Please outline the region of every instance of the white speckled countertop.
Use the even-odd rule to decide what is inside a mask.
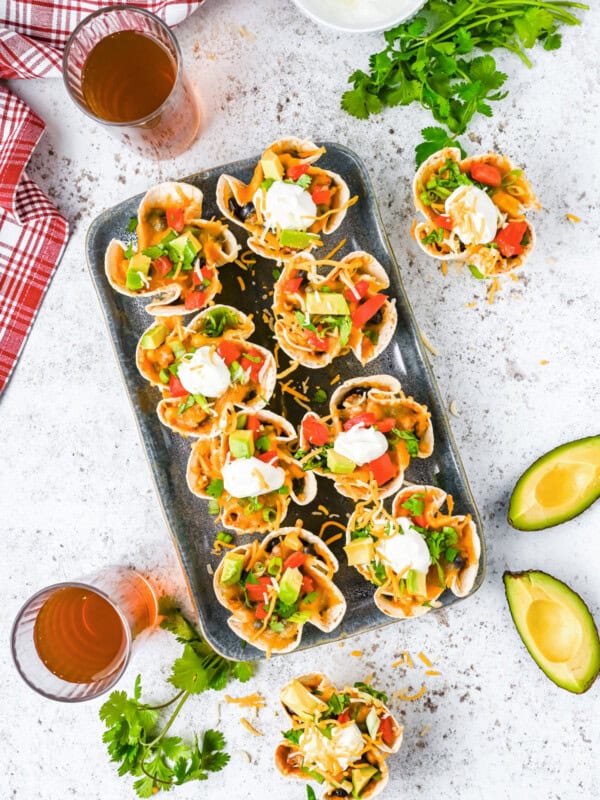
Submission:
[[[272,766],[272,753],[285,723],[275,701],[277,688],[295,674],[322,669],[341,685],[375,673],[374,682],[389,691],[420,688],[425,668],[391,668],[402,651],[426,652],[442,675],[427,679],[428,692],[418,701],[391,704],[406,728],[402,751],[389,761],[391,780],[385,797],[523,798],[567,800],[600,798],[599,684],[582,696],[571,695],[550,683],[528,656],[510,620],[500,577],[505,569],[541,568],[572,584],[600,620],[600,503],[568,524],[538,534],[516,533],[506,523],[507,500],[517,477],[534,458],[559,443],[598,432],[600,417],[599,147],[598,142],[600,13],[587,13],[583,27],[567,31],[562,51],[534,53],[535,68],[528,72],[515,57],[501,57],[511,93],[489,121],[480,117],[472,127],[472,151],[498,149],[525,167],[544,207],[534,218],[539,239],[536,253],[517,283],[505,281],[492,306],[485,302],[484,287],[467,273],[443,275],[410,240],[413,148],[431,117],[417,106],[393,109],[364,123],[338,110],[347,75],[383,43],[381,36],[342,36],[306,21],[289,0],[209,0],[177,31],[189,72],[204,99],[204,131],[191,150],[172,163],[146,163],[122,149],[71,105],[59,80],[14,82],[10,86],[46,120],[48,129],[27,170],[72,222],[72,237],[0,408],[0,512],[3,546],[1,581],[5,612],[1,625],[2,707],[0,737],[4,766],[0,774],[0,800],[123,800],[134,797],[129,780],[118,778],[103,749],[98,700],[74,706],[46,701],[25,687],[11,664],[8,646],[10,624],[22,601],[41,586],[90,573],[106,563],[128,563],[155,576],[166,591],[186,596],[179,565],[156,500],[149,473],[85,263],[84,242],[87,225],[103,209],[158,182],[253,154],[284,133],[338,141],[355,149],[368,165],[417,319],[439,355],[431,360],[444,398],[461,412],[451,423],[484,522],[489,554],[488,576],[478,595],[446,611],[337,644],[263,663],[251,687],[270,698],[254,723],[265,735],[255,739],[239,723],[240,711],[223,703],[221,721],[233,757],[230,767],[206,783],[177,789],[173,798],[254,798],[268,792],[283,798],[305,798],[304,786],[284,781]],[[179,649],[168,634],[157,631],[137,654],[120,687],[129,690],[139,670],[150,697],[166,697],[163,679]],[[218,697],[213,693],[191,701],[181,719],[181,732],[214,724]],[[582,218],[578,225],[566,220],[567,211]],[[248,765],[239,750],[253,755]]]

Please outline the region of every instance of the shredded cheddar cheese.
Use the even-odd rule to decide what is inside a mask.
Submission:
[[[546,365],[550,363],[548,360],[544,359],[543,359],[539,362],[541,366],[542,365]]]
[[[325,256],[325,260],[331,260],[336,253],[346,244],[347,240],[346,238],[345,238],[340,241],[338,245],[337,245]]]
[[[343,535],[344,534],[340,533],[332,536],[325,540],[325,545],[329,545],[341,539]]]
[[[418,656],[418,657],[426,666],[430,668],[433,666],[431,661],[430,661],[426,655],[419,651]]]
[[[280,380],[293,372],[300,366],[299,362],[294,360],[290,365],[290,366],[280,373],[277,374],[277,379]]]
[[[515,272],[510,272],[509,275],[510,279],[514,282],[519,282],[520,280],[519,276],[514,273]]]
[[[224,699],[231,704],[236,704],[242,707],[261,708],[265,707],[265,698],[259,693],[255,693],[237,698],[226,694]]]
[[[242,277],[238,275],[237,278],[237,280],[239,284],[242,291],[243,292],[247,291],[246,290],[246,286],[244,281]]]
[[[331,384],[332,386],[339,382],[340,378],[341,377],[339,373],[331,380],[330,384]]]
[[[437,356],[438,354],[434,347],[431,344],[427,339],[422,332],[419,332],[420,338],[422,342],[425,347],[433,356]]]
[[[346,527],[340,523],[332,520],[326,520],[321,526],[318,536],[322,539],[325,531],[328,527],[336,527],[340,529],[345,533]]]
[[[359,650],[354,650],[352,651],[351,652],[351,656],[356,657],[361,657],[363,653]]]
[[[246,719],[242,717],[239,722],[253,735],[258,737],[263,735],[262,733],[252,726],[252,724]]]
[[[476,302],[472,302],[470,303],[465,303],[465,308],[469,308],[469,309],[478,307]]]
[[[442,261],[441,264],[441,271],[444,276],[448,275],[447,274],[447,263],[446,261]]]
[[[495,293],[500,290],[500,285],[498,279],[494,278],[491,284],[487,294],[487,301],[489,305],[493,305],[494,300]]]
[[[405,701],[414,701],[421,698],[427,690],[426,684],[422,684],[421,689],[417,693],[413,695],[409,695],[404,692],[397,693],[398,698]]]
[[[323,505],[318,505],[317,507],[320,512],[326,516],[329,516],[329,510]]]
[[[439,671],[435,670],[427,670],[425,673],[426,675],[431,676],[437,676],[441,674]]]
[[[578,223],[582,220],[579,217],[571,213],[566,213],[566,218],[570,221],[574,223]]]

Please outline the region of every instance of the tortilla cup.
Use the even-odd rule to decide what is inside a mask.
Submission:
[[[281,653],[289,652],[297,647],[301,640],[304,624],[309,623],[325,632],[333,631],[341,622],[346,610],[346,602],[344,596],[334,583],[331,576],[338,570],[338,562],[325,543],[318,537],[302,528],[300,521],[296,527],[282,528],[267,535],[256,552],[254,543],[240,546],[229,552],[245,555],[245,570],[251,559],[253,564],[267,558],[273,546],[280,545],[289,533],[312,551],[300,569],[312,582],[319,596],[313,603],[313,616],[304,622],[284,623],[281,631],[272,629],[266,618],[258,630],[255,609],[247,605],[243,587],[239,584],[226,585],[221,582],[225,557],[215,571],[213,585],[218,602],[230,611],[231,615],[227,620],[230,627],[238,636],[262,651]]]
[[[269,451],[276,451],[278,464],[285,472],[284,484],[287,488],[286,494],[275,491],[258,496],[260,507],[254,507],[247,502],[247,498],[236,498],[223,492],[219,497],[215,497],[211,482],[222,480],[222,467],[228,462],[228,437],[237,427],[243,416],[249,417],[246,411],[235,409],[231,406],[222,411],[221,424],[217,437],[210,439],[199,439],[194,443],[188,462],[186,476],[189,489],[196,496],[218,503],[219,509],[216,519],[222,526],[240,533],[264,533],[280,529],[292,499],[299,505],[306,505],[314,499],[317,489],[315,477],[310,473],[304,473],[292,453],[291,447],[296,438],[295,430],[287,420],[263,408],[250,416],[259,419],[261,434],[269,437]]]
[[[110,242],[105,257],[105,271],[109,282],[115,291],[128,296],[153,298],[145,310],[156,316],[170,316],[174,314],[189,314],[208,304],[221,289],[217,268],[235,259],[239,250],[235,237],[222,222],[201,220],[202,191],[186,183],[168,182],[157,185],[149,190],[143,198],[138,211],[137,240],[137,257],[150,247],[157,247],[171,229],[167,223],[166,214],[175,208],[181,215],[175,223],[180,236],[193,232],[194,248],[198,248],[194,261],[195,268],[174,267],[175,275],[166,274],[158,269],[160,247],[145,272],[138,271],[140,289],[129,288],[127,276],[131,260],[125,256],[126,244],[115,239]]]
[[[317,262],[310,254],[299,254],[287,262],[275,285],[272,306],[275,317],[275,335],[283,351],[290,357],[308,368],[316,369],[327,365],[351,349],[363,365],[377,357],[389,344],[397,324],[397,314],[394,299],[388,299],[372,319],[378,318],[376,322],[369,320],[360,327],[352,327],[348,334],[347,344],[341,345],[340,328],[333,331],[333,335],[326,337],[327,350],[319,351],[311,341],[312,333],[301,325],[297,315],[304,312],[307,287],[316,292],[323,286],[339,294],[349,293],[351,287],[368,282],[369,288],[360,299],[364,302],[375,294],[380,294],[389,287],[389,279],[384,269],[374,257],[363,251],[355,251],[347,255],[340,261]],[[288,291],[289,281],[299,277],[303,278],[303,284],[294,292]],[[360,307],[357,302],[348,301],[350,313]]]
[[[307,247],[295,248],[281,245],[277,236],[267,228],[257,214],[254,204],[254,197],[265,177],[260,160],[257,165],[250,183],[246,184],[233,176],[222,174],[217,182],[216,201],[221,212],[230,221],[245,228],[251,234],[248,238],[248,247],[262,257],[284,262],[299,252],[307,252],[322,244],[320,234],[331,234],[341,225],[350,202],[350,193],[346,182],[337,174],[312,165],[326,151],[310,141],[288,136],[275,142],[262,153],[272,152],[287,171],[291,166],[308,165],[307,175],[332,189],[331,198],[318,208],[317,219],[307,228],[307,233],[315,235]]]

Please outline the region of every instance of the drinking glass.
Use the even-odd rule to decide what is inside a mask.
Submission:
[[[123,141],[137,148],[140,153],[157,159],[172,158],[186,150],[196,138],[200,127],[200,111],[195,93],[184,73],[180,47],[167,25],[155,15],[146,10],[128,5],[118,5],[98,10],[85,18],[75,29],[66,44],[63,59],[63,77],[68,93],[79,108],[87,115],[121,137]],[[98,115],[90,106],[84,92],[84,77],[87,59],[92,51],[103,39],[126,31],[142,34],[164,50],[172,62],[174,80],[169,93],[159,106],[140,118],[115,121]],[[123,87],[118,85],[118,75],[107,76],[100,88],[105,97],[118,96]],[[147,63],[147,73],[151,73],[153,63]],[[126,76],[127,70],[122,70],[120,76]]]
[[[110,689],[121,677],[130,659],[133,642],[142,632],[155,624],[158,614],[158,602],[154,591],[148,580],[134,570],[121,567],[112,567],[103,570],[79,582],[57,583],[39,591],[26,601],[16,617],[11,634],[11,645],[14,662],[21,676],[31,688],[50,699],[68,702],[77,702],[97,697]],[[105,610],[104,621],[109,621],[114,641],[114,647],[97,672],[85,679],[74,677],[92,663],[100,648],[106,645],[106,628],[99,625],[98,609]],[[56,653],[61,662],[61,674],[51,670],[42,659],[44,650],[40,648],[40,635],[53,640],[53,658]],[[44,620],[43,635],[36,624],[40,619]],[[64,598],[77,597],[76,603]]]

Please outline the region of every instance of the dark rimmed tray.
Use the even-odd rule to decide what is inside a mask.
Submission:
[[[142,194],[123,201],[99,215],[89,227],[86,245],[88,264],[151,469],[162,510],[183,567],[204,634],[218,652],[231,658],[258,657],[264,655],[241,641],[226,625],[228,613],[216,600],[207,564],[215,568],[219,559],[210,553],[218,527],[207,511],[207,503],[191,494],[184,478],[192,440],[186,440],[163,427],[154,411],[161,395],[137,371],[135,353],[140,334],[153,322],[145,310],[149,298],[132,298],[116,293],[109,284],[104,272],[104,255],[111,238],[129,239],[126,229],[130,218],[136,215]],[[434,453],[430,458],[413,460],[406,473],[406,482],[433,483],[454,496],[456,513],[472,513],[482,541],[481,563],[471,595],[480,587],[485,574],[486,554],[481,521],[453,438],[437,384],[420,339],[417,324],[403,286],[399,268],[384,229],[374,192],[364,164],[354,152],[338,144],[325,142],[326,153],[317,164],[344,176],[353,195],[358,194],[359,202],[349,210],[341,227],[326,239],[322,252],[326,253],[344,238],[348,241],[335,258],[358,249],[367,250],[387,269],[391,284],[389,292],[397,300],[398,324],[393,340],[383,354],[363,368],[351,353],[321,370],[298,369],[289,376],[298,388],[308,376],[310,397],[318,386],[331,395],[330,381],[340,374],[340,381],[359,375],[387,373],[397,376],[407,394],[430,407],[435,437]],[[375,588],[345,563],[342,539],[331,545],[341,564],[335,579],[348,600],[348,611],[340,626],[328,635],[306,624],[299,650],[394,623],[375,607],[372,597]],[[258,312],[264,307],[270,308],[275,262],[259,258],[247,272],[233,264],[219,270],[224,289],[215,302],[229,303],[254,316],[256,330],[251,339],[265,346],[273,347],[272,333]],[[336,494],[330,480],[319,478],[319,491],[313,504],[302,508],[291,503],[284,525],[293,525],[297,518],[304,519],[304,527],[318,533],[325,518],[316,507],[322,503],[345,524],[353,502]],[[182,180],[200,187],[204,194],[203,217],[221,216],[215,202],[215,189],[219,174],[228,173],[248,182],[259,156],[190,175]],[[279,385],[268,407],[297,425],[305,411],[288,394],[282,395]],[[441,597],[442,608],[461,600],[446,590]],[[247,232],[232,224],[231,228],[244,250]],[[327,413],[327,403],[314,408],[320,413]],[[289,363],[282,353],[280,371]],[[241,291],[238,275],[242,277],[247,291]],[[239,536],[238,541],[250,541],[249,536]],[[332,527],[327,536],[338,532]]]

